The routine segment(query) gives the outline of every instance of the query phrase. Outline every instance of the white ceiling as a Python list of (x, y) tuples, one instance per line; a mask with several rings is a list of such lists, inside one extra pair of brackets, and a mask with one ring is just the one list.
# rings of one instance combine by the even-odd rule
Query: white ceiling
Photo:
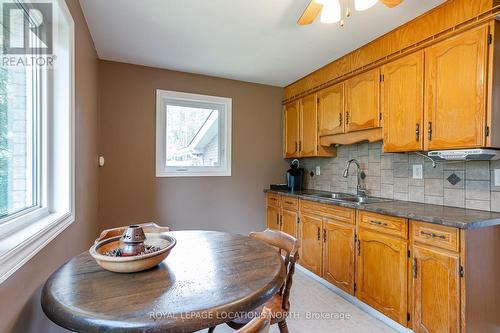
[(353, 13), (343, 28), (336, 24), (329, 25), (320, 23), (319, 18), (310, 26), (300, 26), (295, 23), (310, 0), (80, 0), (87, 21), (99, 56), (103, 59), (202, 74), (279, 86), (285, 86), (318, 68), (376, 38), (445, 1), (443, 0), (406, 0), (398, 7), (390, 9), (380, 4), (366, 11)]

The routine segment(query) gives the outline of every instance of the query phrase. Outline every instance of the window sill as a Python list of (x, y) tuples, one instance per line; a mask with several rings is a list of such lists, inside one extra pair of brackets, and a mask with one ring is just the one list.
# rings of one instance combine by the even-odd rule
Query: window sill
[(53, 213), (30, 223), (19, 223), (18, 226), (10, 227), (7, 225), (0, 225), (0, 284), (4, 281), (25, 263), (35, 255), (52, 240), (65, 229), (74, 221), (74, 215), (68, 212), (66, 213)]
[(231, 172), (226, 170), (216, 171), (197, 172), (195, 171), (179, 172), (175, 172), (160, 170), (159, 169), (156, 173), (156, 177), (158, 178), (165, 177), (200, 177), (229, 177), (231, 176)]

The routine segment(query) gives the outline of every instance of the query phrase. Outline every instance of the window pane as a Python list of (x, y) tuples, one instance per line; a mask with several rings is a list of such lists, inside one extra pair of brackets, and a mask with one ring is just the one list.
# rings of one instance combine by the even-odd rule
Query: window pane
[(4, 217), (29, 207), (36, 205), (36, 191), (34, 187), (35, 163), (34, 126), (33, 109), (32, 68), (21, 66), (15, 67), (0, 67), (0, 218)]
[(220, 111), (212, 109), (172, 105), (167, 105), (166, 128), (167, 128), (166, 143), (166, 165), (180, 167), (205, 166), (219, 166), (219, 117)]

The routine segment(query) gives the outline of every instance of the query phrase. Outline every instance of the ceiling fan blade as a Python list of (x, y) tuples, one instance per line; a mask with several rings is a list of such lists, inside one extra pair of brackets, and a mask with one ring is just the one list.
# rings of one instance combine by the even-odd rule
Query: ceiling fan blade
[(404, 1), (402, 0), (380, 0), (383, 4), (390, 8), (396, 7), (398, 5)]
[(312, 23), (321, 11), (323, 5), (319, 4), (315, 0), (311, 0), (311, 1), (297, 22), (300, 25), (307, 25)]

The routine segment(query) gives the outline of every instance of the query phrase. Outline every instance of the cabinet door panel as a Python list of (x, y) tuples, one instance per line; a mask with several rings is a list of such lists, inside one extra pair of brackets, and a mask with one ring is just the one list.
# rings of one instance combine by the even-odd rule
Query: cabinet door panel
[(320, 275), (321, 273), (322, 249), (322, 242), (321, 238), (322, 222), (321, 218), (309, 215), (301, 215), (300, 221), (301, 227), (301, 255), (300, 264), (315, 274)]
[(271, 206), (267, 206), (267, 228), (275, 230), (280, 230), (280, 209), (279, 207)]
[(345, 225), (341, 223), (336, 223), (332, 221), (326, 221), (324, 227), (326, 234), (323, 252), (323, 277), (328, 281), (350, 294), (354, 296), (354, 241), (355, 227), (350, 225)]
[(397, 152), (418, 151), (423, 149), (423, 138), (422, 134), (423, 116), (423, 101), (424, 65), (423, 50), (409, 56), (388, 64), (383, 67), (384, 80), (382, 84), (383, 98), (383, 116), (384, 152)]
[(480, 27), (430, 47), (425, 51), (426, 77), (425, 101), (427, 135), (426, 136), (426, 150), (437, 149), (479, 147), (485, 145), (486, 86), (487, 82), (487, 49), (488, 27)]
[(428, 333), (441, 332), (452, 333), (459, 332), (460, 295), (459, 288), (459, 259), (458, 254), (451, 254), (447, 252), (418, 246), (413, 246), (414, 266), (416, 263), (416, 271), (414, 267), (413, 288), (413, 330), (417, 333)]
[(319, 102), (318, 106), (319, 128), (319, 136), (323, 136), (344, 133), (344, 84), (341, 83), (321, 91), (318, 94)]
[(393, 236), (389, 236), (379, 233), (360, 228), (358, 236), (359, 246), (357, 261), (357, 295), (360, 300), (380, 311), (389, 317), (403, 325), (407, 324), (407, 241)]
[(283, 209), (282, 212), (282, 231), (296, 238), (298, 238), (297, 225), (298, 217), (298, 213), (295, 211), (287, 210)]
[(300, 108), (300, 129), (299, 152), (301, 157), (316, 156), (317, 154), (317, 146), (318, 142), (317, 129), (317, 104), (316, 95), (314, 94), (305, 97), (301, 99)]
[(285, 106), (284, 111), (284, 154), (286, 158), (293, 157), (298, 157), (299, 151), (298, 152), (299, 134), (299, 125), (300, 111), (299, 102), (295, 102)]
[(346, 132), (358, 131), (359, 130), (370, 129), (379, 127), (380, 109), (380, 69), (376, 69), (356, 76), (348, 80), (346, 84), (346, 97), (347, 101), (346, 114)]

